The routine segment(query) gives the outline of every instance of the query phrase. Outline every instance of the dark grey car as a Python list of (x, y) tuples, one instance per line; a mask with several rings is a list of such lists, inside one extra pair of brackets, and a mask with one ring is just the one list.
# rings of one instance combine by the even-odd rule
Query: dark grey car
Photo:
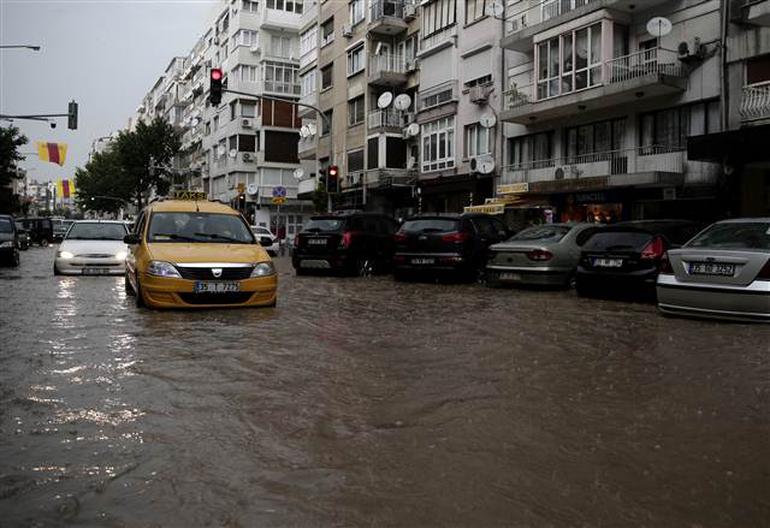
[(20, 261), (19, 252), (19, 243), (15, 223), (13, 217), (6, 215), (0, 215), (0, 264), (13, 266), (14, 267), (18, 266)]

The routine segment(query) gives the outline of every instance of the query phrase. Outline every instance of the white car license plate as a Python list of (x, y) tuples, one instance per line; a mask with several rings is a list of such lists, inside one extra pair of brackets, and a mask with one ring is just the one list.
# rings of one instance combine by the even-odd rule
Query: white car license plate
[(240, 291), (240, 286), (239, 282), (227, 282), (205, 281), (199, 281), (195, 283), (194, 290), (195, 293), (227, 293)]
[(326, 239), (308, 239), (308, 245), (326, 245)]
[(105, 268), (93, 267), (84, 267), (82, 270), (82, 274), (85, 275), (103, 275), (108, 273), (109, 269)]
[(516, 273), (502, 272), (504, 273), (500, 273), (499, 278), (502, 280), (517, 281), (521, 281), (522, 277), (520, 273)]
[(436, 263), (434, 258), (414, 258), (410, 260), (413, 265), (428, 265)]
[(598, 258), (593, 258), (593, 264), (595, 267), (618, 268), (622, 267), (623, 263), (622, 259)]
[(704, 275), (727, 276), (734, 276), (735, 270), (735, 265), (733, 264), (698, 262), (689, 263), (689, 273), (692, 275)]

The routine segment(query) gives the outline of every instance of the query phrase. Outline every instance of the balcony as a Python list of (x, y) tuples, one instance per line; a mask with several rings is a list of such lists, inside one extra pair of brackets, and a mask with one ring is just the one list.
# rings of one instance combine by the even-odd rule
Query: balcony
[(528, 183), (530, 192), (568, 192), (617, 186), (637, 186), (682, 185), (687, 167), (686, 151), (678, 147), (655, 146), (593, 153), (582, 155), (533, 161), (506, 166), (500, 181), (501, 185), (521, 183)]
[(417, 95), (416, 107), (417, 113), (425, 112), (442, 106), (451, 103), (455, 103), (459, 100), (458, 80), (451, 80), (420, 91)]
[(374, 190), (384, 190), (398, 187), (411, 186), (416, 184), (417, 178), (417, 171), (413, 170), (396, 168), (380, 168), (376, 169), (371, 169), (366, 172), (363, 180), (367, 188)]
[[(502, 47), (509, 49), (523, 52), (531, 50), (533, 43), (533, 37), (538, 33), (548, 30), (584, 15), (603, 8), (609, 8), (634, 14), (639, 11), (636, 2), (630, 2), (626, 0), (523, 0), (508, 7), (505, 16), (505, 34), (501, 43)], [(643, 9), (648, 9), (669, 0), (645, 0)]]
[[(374, 0), (370, 7), (370, 21), (367, 29), (372, 33), (389, 36), (393, 36), (399, 34), (407, 29), (409, 23), (404, 19), (405, 13), (405, 2), (402, 0)], [(408, 4), (410, 9), (414, 9), (414, 5)]]
[(406, 83), (408, 75), (405, 61), (402, 55), (398, 54), (387, 53), (379, 55), (370, 55), (368, 65), (368, 79), (370, 84), (378, 86), (383, 86), (394, 87)]
[(313, 160), (316, 158), (316, 154), (318, 142), (318, 139), (316, 135), (305, 138), (300, 138), (298, 142), (298, 155), (300, 159), (305, 160)]
[(675, 52), (655, 48), (612, 59), (588, 70), (581, 70), (568, 77), (573, 86), (594, 81), (591, 86), (561, 95), (548, 96), (547, 92), (559, 90), (560, 85), (558, 79), (527, 86), (513, 88), (504, 93), (505, 107), (501, 117), (504, 121), (527, 124), (572, 116), (578, 113), (634, 102), (643, 97), (647, 98), (683, 92), (687, 89), (688, 71), (679, 60)]
[(744, 19), (747, 23), (762, 26), (770, 26), (770, 0), (747, 0), (743, 7), (743, 15)]
[(265, 7), (262, 11), (262, 27), (279, 31), (289, 31), (298, 32), (300, 28), (302, 15), (285, 11), (284, 10), (270, 9)]
[(262, 82), (263, 91), (278, 94), (294, 96), (299, 96), (301, 92), (301, 87), (299, 83), (286, 82), (277, 80), (266, 80)]
[(422, 58), (433, 54), (445, 48), (456, 44), (457, 34), (457, 25), (455, 24), (436, 33), (431, 34), (424, 38), (420, 38), (419, 43), (419, 50), (417, 54), (417, 58)]
[(404, 114), (395, 110), (389, 108), (387, 109), (381, 109), (371, 110), (368, 114), (368, 128), (369, 132), (383, 131), (398, 132), (400, 133), (404, 125)]
[(310, 178), (302, 180), (298, 183), (298, 187), (297, 191), (298, 197), (305, 195), (309, 197), (315, 192), (317, 185), (316, 178)]
[[(318, 106), (318, 92), (316, 91), (311, 92), (311, 93), (301, 96), (299, 100), (300, 103), (308, 105)], [(316, 111), (310, 108), (303, 106), (297, 106), (298, 117), (303, 118), (307, 117), (314, 118), (316, 115)]]
[(770, 81), (764, 83), (745, 86), (743, 90), (740, 107), (741, 122), (747, 122), (770, 119)]

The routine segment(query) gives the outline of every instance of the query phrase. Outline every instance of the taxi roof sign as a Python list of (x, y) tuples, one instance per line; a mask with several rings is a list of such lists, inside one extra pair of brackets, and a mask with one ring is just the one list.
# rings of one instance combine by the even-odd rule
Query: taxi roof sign
[(179, 200), (186, 200), (203, 201), (207, 200), (207, 193), (202, 191), (176, 190), (173, 195), (174, 199)]

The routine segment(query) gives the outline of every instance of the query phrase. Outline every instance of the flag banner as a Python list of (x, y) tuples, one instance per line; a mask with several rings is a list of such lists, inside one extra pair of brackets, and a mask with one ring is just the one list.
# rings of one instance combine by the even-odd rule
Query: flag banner
[(73, 198), (75, 193), (75, 187), (74, 180), (58, 179), (56, 186), (56, 191), (58, 199), (66, 199)]
[(46, 161), (63, 166), (65, 162), (67, 150), (67, 144), (63, 143), (37, 142), (38, 157), (42, 161)]

